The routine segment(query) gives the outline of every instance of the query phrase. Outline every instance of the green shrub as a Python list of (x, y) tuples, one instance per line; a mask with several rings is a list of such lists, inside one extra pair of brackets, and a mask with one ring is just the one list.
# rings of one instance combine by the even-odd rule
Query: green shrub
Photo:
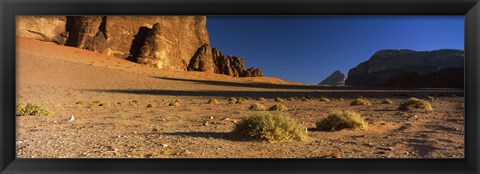
[(273, 106), (269, 108), (269, 110), (274, 111), (285, 111), (289, 109), (284, 105), (282, 104), (276, 104), (274, 105)]
[(433, 109), (428, 101), (427, 101), (412, 97), (400, 104), (399, 109), (400, 110), (413, 110), (417, 109), (431, 111), (429, 110), (433, 110)]
[(318, 130), (327, 131), (336, 131), (348, 128), (355, 129), (365, 130), (368, 128), (368, 124), (361, 115), (355, 112), (351, 111), (334, 111), (325, 118), (318, 122), (317, 121), (316, 127)]
[(387, 98), (387, 99), (382, 100), (381, 104), (391, 104), (394, 102), (392, 100)]
[(239, 121), (235, 126), (233, 133), (240, 135), (244, 137), (272, 142), (283, 141), (299, 140), (301, 141), (307, 139), (307, 134), (303, 128), (292, 119), (289, 117), (278, 114), (273, 115), (266, 113), (255, 113)]
[(330, 99), (325, 97), (321, 97), (319, 100), (320, 101), (325, 102), (329, 102), (332, 100)]
[(274, 101), (279, 102), (284, 102), (284, 100), (282, 98), (278, 97), (277, 96), (274, 100)]
[(217, 99), (213, 98), (209, 100), (208, 103), (208, 104), (212, 104), (216, 105), (220, 103), (219, 102)]
[(43, 107), (39, 105), (35, 104), (28, 103), (26, 104), (18, 104), (16, 107), (17, 111), (17, 115), (26, 116), (26, 115), (39, 116), (48, 116), (53, 115), (53, 113), (49, 108)]
[(371, 102), (366, 99), (362, 98), (358, 98), (354, 100), (349, 104), (352, 106), (362, 105), (366, 105), (370, 106), (371, 104)]
[(250, 105), (249, 110), (256, 111), (265, 111), (266, 109), (266, 107), (264, 105), (257, 103)]

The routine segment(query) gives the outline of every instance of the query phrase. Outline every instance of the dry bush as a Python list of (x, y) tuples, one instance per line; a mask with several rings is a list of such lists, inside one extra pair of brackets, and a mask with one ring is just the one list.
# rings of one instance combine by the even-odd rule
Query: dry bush
[(329, 102), (332, 100), (330, 99), (325, 97), (321, 97), (319, 100), (320, 101), (325, 102)]
[(364, 105), (370, 106), (371, 104), (371, 102), (364, 98), (358, 98), (354, 100), (350, 103), (351, 106)]
[(180, 106), (180, 101), (176, 99), (176, 100), (173, 101), (169, 103), (169, 106), (171, 106), (175, 107)]
[(391, 104), (394, 102), (392, 100), (387, 98), (387, 99), (382, 100), (381, 104)]
[(265, 98), (261, 97), (260, 97), (256, 100), (261, 101), (265, 101)]
[(250, 105), (249, 110), (256, 111), (265, 111), (266, 109), (266, 107), (264, 105), (257, 103)]
[(213, 98), (209, 100), (208, 103), (208, 104), (212, 104), (216, 105), (220, 103), (219, 102), (217, 99)]
[(243, 104), (247, 102), (248, 101), (244, 98), (237, 98), (237, 99), (236, 103), (239, 104)]
[(399, 110), (415, 110), (417, 109), (422, 110), (426, 110), (428, 111), (433, 110), (433, 109), (428, 101), (427, 101), (412, 97), (401, 103), (399, 107)]
[(277, 96), (274, 100), (274, 101), (279, 102), (284, 102), (284, 100), (282, 98), (278, 97)]
[(368, 124), (361, 115), (355, 112), (351, 111), (334, 111), (325, 118), (318, 122), (317, 121), (316, 127), (318, 130), (327, 131), (337, 131), (348, 128), (351, 129), (356, 129), (365, 130), (368, 128)]
[(49, 108), (43, 107), (39, 105), (35, 104), (28, 103), (26, 104), (19, 104), (16, 106), (16, 110), (17, 114), (16, 115), (24, 116), (28, 115), (37, 116), (48, 116), (53, 115), (53, 113)]
[(307, 139), (307, 134), (304, 128), (295, 122), (292, 118), (278, 114), (273, 115), (268, 113), (262, 113), (254, 113), (238, 122), (235, 126), (233, 133), (240, 135), (244, 137), (272, 142), (282, 141), (303, 140)]
[(148, 103), (150, 104), (147, 104), (146, 108), (154, 108), (155, 106), (156, 105), (152, 103)]
[(98, 106), (102, 106), (109, 107), (110, 105), (110, 103), (105, 101), (101, 101), (98, 105)]
[(276, 104), (274, 105), (273, 106), (269, 108), (269, 110), (274, 111), (285, 111), (289, 109), (284, 105), (282, 104)]

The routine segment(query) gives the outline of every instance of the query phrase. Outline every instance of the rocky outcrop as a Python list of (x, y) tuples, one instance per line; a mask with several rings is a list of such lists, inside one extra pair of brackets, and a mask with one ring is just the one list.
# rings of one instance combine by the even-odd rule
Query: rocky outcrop
[(263, 71), (260, 69), (252, 67), (247, 69), (246, 67), (243, 59), (239, 57), (222, 55), (222, 53), (215, 48), (212, 49), (212, 54), (215, 55), (214, 60), (216, 66), (215, 71), (216, 69), (216, 73), (223, 74), (236, 77), (259, 77), (263, 76)]
[(211, 49), (209, 41), (209, 36), (206, 27), (206, 16), (66, 16), (35, 16), (31, 17), (25, 16), (17, 17), (17, 36), (31, 38), (39, 40), (48, 41), (89, 50), (108, 55), (126, 59), (153, 67), (164, 69), (178, 70), (183, 71), (195, 71), (214, 72), (239, 77), (263, 76), (260, 69), (252, 68), (246, 69), (242, 58), (231, 56), (222, 57), (221, 52), (216, 49)]
[(408, 73), (428, 74), (438, 72), (444, 69), (451, 68), (457, 68), (464, 69), (464, 51), (460, 50), (446, 49), (430, 51), (397, 50), (382, 50), (377, 52), (368, 60), (358, 65), (357, 67), (350, 69), (346, 83), (346, 85), (355, 86), (376, 87), (387, 86), (387, 80), (394, 76), (404, 73), (410, 72)]
[(18, 16), (16, 22), (16, 35), (28, 38), (42, 41), (53, 42), (62, 45), (66, 42), (68, 35), (65, 29), (66, 23), (66, 16)]
[(406, 72), (395, 75), (389, 78), (386, 82), (386, 87), (405, 88), (464, 88), (464, 69), (460, 68), (448, 68), (432, 73), (422, 74), (415, 72)]
[(329, 85), (340, 86), (345, 84), (346, 76), (338, 70), (334, 72), (329, 76), (319, 83), (319, 85)]
[(192, 57), (188, 66), (188, 70), (191, 71), (200, 71), (211, 72), (215, 72), (216, 66), (214, 63), (214, 60), (212, 55), (212, 51), (209, 45), (205, 44), (199, 48), (193, 57)]

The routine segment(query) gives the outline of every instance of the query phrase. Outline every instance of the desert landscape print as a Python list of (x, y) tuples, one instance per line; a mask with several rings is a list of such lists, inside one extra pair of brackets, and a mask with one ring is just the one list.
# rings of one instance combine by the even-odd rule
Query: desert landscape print
[(463, 17), (447, 16), (16, 16), (16, 154), (18, 158), (310, 158), (464, 158), (464, 28)]

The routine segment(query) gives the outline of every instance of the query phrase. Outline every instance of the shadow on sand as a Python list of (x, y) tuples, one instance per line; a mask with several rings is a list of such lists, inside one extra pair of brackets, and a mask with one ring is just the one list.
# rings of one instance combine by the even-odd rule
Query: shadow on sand
[[(194, 96), (217, 97), (244, 97), (255, 98), (262, 97), (267, 98), (282, 97), (286, 98), (289, 97), (295, 97), (310, 96), (319, 98), (320, 97), (333, 97), (354, 98), (359, 96), (370, 97), (388, 97), (399, 98), (394, 95), (400, 92), (396, 91), (375, 91), (377, 90), (369, 91), (302, 91), (235, 91), (213, 90), (201, 90), (193, 91), (173, 90), (151, 89), (87, 89), (87, 90), (96, 92), (119, 93), (129, 94), (148, 95), (178, 96)], [(406, 91), (410, 95), (408, 96), (423, 97), (427, 96), (433, 92), (431, 91)]]
[(206, 138), (219, 139), (233, 141), (244, 141), (251, 140), (234, 134), (233, 133), (223, 132), (171, 132), (169, 133), (162, 133), (163, 135), (180, 136), (185, 136), (199, 138)]

